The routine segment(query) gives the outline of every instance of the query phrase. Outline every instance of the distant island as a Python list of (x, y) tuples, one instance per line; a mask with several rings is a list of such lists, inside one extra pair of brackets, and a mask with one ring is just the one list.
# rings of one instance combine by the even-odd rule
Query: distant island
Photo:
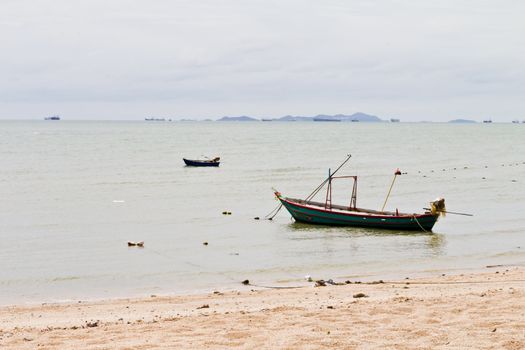
[[(359, 112), (349, 115), (342, 114), (330, 115), (325, 115), (321, 114), (312, 117), (287, 115), (279, 118), (262, 118), (262, 121), (268, 122), (271, 121), (280, 121), (284, 122), (303, 121), (330, 121), (353, 122), (383, 122), (385, 121), (376, 116)], [(260, 121), (259, 119), (247, 116), (231, 117), (226, 116), (216, 120), (221, 122), (228, 121)]]
[(476, 123), (476, 121), (467, 119), (453, 119), (455, 120), (450, 120), (449, 123)]
[(221, 122), (226, 121), (259, 121), (259, 119), (247, 116), (231, 117), (226, 116), (216, 120)]

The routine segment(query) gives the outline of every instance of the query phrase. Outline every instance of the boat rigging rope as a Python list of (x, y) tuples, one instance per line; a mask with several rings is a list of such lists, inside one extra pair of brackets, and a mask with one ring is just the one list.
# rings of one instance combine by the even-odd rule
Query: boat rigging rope
[(268, 214), (265, 217), (266, 220), (273, 220), (273, 219), (277, 214), (279, 212), (283, 205), (282, 203), (278, 203), (280, 204)]
[(424, 227), (420, 224), (415, 215), (413, 215), (413, 217), (416, 222), (422, 230), (426, 233), (430, 233), (430, 231), (425, 230)]
[(331, 173), (329, 177), (322, 182), (311, 194), (306, 197), (305, 201), (307, 202), (311, 200), (324, 186), (346, 163), (350, 160), (351, 156), (351, 154), (347, 154), (347, 159), (341, 164), (339, 166), (335, 171)]

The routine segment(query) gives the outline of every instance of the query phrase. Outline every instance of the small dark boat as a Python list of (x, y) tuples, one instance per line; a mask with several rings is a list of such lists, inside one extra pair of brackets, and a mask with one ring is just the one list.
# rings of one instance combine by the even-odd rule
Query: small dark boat
[[(366, 227), (397, 230), (431, 231), (433, 227), (440, 215), (446, 213), (445, 208), (444, 199), (440, 198), (430, 203), (431, 208), (425, 209), (425, 213), (402, 213), (397, 210), (393, 211), (384, 211), (385, 205), (395, 180), (397, 176), (402, 174), (398, 169), (394, 174), (394, 178), (383, 207), (380, 211), (376, 210), (359, 208), (357, 206), (357, 176), (333, 176), (350, 158), (349, 155), (347, 159), (334, 173), (329, 173), (329, 177), (322, 183), (305, 199), (299, 199), (284, 197), (277, 191), (274, 192), (276, 197), (289, 212), (296, 221), (305, 223), (314, 224), (336, 226), (347, 226)], [(338, 205), (332, 204), (332, 181), (336, 179), (343, 179), (350, 178), (354, 180), (351, 199), (349, 205)], [(327, 184), (326, 197), (325, 202), (316, 202), (312, 201), (313, 197)]]
[(202, 167), (218, 167), (220, 163), (220, 157), (216, 157), (216, 158), (209, 160), (192, 160), (183, 158), (183, 160), (187, 166)]

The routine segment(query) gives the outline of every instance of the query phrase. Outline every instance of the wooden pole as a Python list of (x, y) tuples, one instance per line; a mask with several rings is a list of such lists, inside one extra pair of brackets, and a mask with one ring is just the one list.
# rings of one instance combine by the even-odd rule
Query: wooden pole
[(389, 197), (394, 184), (397, 177), (397, 173), (395, 174), (390, 187), (387, 195), (385, 199), (384, 203), (382, 207), (381, 212), (383, 212), (386, 205), (387, 201)]

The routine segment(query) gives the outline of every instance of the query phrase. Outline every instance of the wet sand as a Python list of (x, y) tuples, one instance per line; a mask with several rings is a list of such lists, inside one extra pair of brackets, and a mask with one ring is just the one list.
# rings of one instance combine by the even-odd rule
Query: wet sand
[[(372, 284), (356, 283), (318, 287), (305, 287), (293, 289), (259, 289), (249, 286), (239, 286), (240, 291), (216, 292), (203, 295), (175, 296), (152, 296), (147, 298), (35, 305), (29, 306), (19, 305), (0, 308), (0, 349), (190, 349), (201, 348), (224, 349), (228, 348), (327, 349), (525, 349), (525, 267), (500, 267), (487, 268), (478, 273), (403, 280)], [(357, 297), (360, 292), (366, 296)]]

